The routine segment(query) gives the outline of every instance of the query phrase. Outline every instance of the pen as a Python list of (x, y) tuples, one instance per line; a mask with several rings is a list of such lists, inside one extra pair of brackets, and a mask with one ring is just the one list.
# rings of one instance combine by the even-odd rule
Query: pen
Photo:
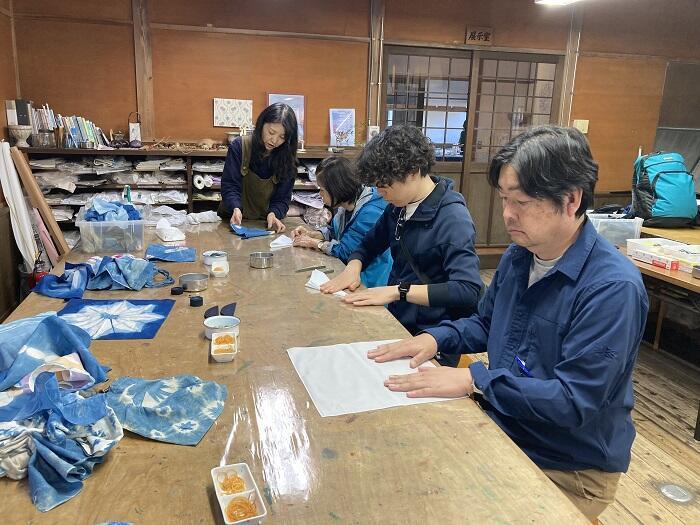
[(517, 362), (518, 366), (523, 374), (524, 376), (532, 378), (532, 374), (523, 361), (516, 354), (515, 358), (516, 362)]

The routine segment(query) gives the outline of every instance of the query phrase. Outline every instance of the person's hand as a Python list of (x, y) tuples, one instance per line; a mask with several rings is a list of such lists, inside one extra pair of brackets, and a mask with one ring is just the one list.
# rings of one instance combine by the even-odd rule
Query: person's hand
[(307, 248), (316, 249), (320, 240), (316, 239), (304, 234), (294, 238), (293, 242), (293, 246)]
[(307, 229), (305, 226), (301, 225), (295, 228), (290, 232), (290, 236), (293, 240), (297, 238), (296, 237), (304, 235), (308, 235), (311, 230)]
[(406, 392), (408, 397), (433, 397), (456, 398), (471, 394), (473, 390), (473, 380), (469, 368), (435, 367), (420, 367), (417, 373), (390, 376), (383, 384), (390, 390), (397, 392)]
[(273, 212), (269, 212), (267, 216), (267, 228), (272, 229), (276, 231), (276, 233), (281, 233), (286, 230), (286, 226), (277, 218)]
[(230, 221), (230, 224), (236, 225), (240, 226), (242, 221), (242, 213), (240, 209), (238, 208), (234, 208)]
[(399, 299), (399, 292), (397, 286), (384, 286), (380, 287), (375, 287), (367, 289), (348, 295), (342, 299), (343, 302), (357, 306), (383, 305), (390, 303)]
[(378, 363), (387, 362), (406, 357), (412, 357), (409, 364), (411, 368), (415, 368), (434, 357), (437, 353), (438, 349), (437, 341), (429, 333), (423, 333), (413, 337), (392, 343), (381, 345), (375, 349), (368, 352), (368, 357)]
[(336, 277), (320, 286), (320, 291), (323, 293), (335, 293), (335, 292), (347, 289), (353, 291), (359, 287), (361, 283), (360, 279), (361, 267), (361, 263), (356, 260), (351, 260), (344, 270)]

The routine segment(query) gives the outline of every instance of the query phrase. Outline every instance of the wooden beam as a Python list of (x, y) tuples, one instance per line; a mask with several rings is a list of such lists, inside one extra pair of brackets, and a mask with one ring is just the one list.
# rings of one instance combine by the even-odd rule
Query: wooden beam
[(574, 5), (571, 12), (571, 18), (564, 65), (564, 74), (562, 90), (558, 114), (558, 121), (560, 125), (568, 126), (570, 122), (574, 94), (576, 70), (578, 62), (583, 19), (583, 7), (580, 5)]
[(148, 0), (132, 0), (132, 6), (135, 64), (137, 100), (137, 105), (140, 116), (142, 141), (155, 141), (154, 104), (152, 63), (151, 44), (151, 34), (149, 25), (148, 6)]
[(11, 11), (3, 7), (0, 7), (0, 14), (2, 14), (8, 17), (12, 17), (12, 15)]
[(12, 16), (19, 19), (36, 20), (48, 21), (51, 22), (84, 23), (104, 25), (124, 25), (128, 26), (132, 25), (132, 22), (128, 20), (112, 19), (106, 18), (102, 19), (92, 18), (85, 18), (69, 16), (48, 15), (36, 14), (28, 14), (16, 13)]
[(467, 124), (467, 132), (465, 138), (462, 169), (462, 175), (460, 187), (460, 191), (464, 196), (468, 202), (471, 196), (469, 190), (469, 183), (472, 161), (472, 145), (474, 141), (474, 129), (476, 120), (477, 100), (479, 77), (479, 63), (481, 59), (481, 55), (480, 51), (474, 51), (471, 56), (471, 69), (469, 87), (469, 94)]
[(15, 76), (16, 98), (21, 98), (21, 88), (18, 64), (18, 57), (16, 41), (15, 19), (14, 10), (14, 0), (10, 0), (9, 7), (10, 5), (10, 23), (11, 29), (12, 51), (13, 61)]
[(261, 36), (287, 38), (312, 39), (368, 43), (370, 42), (370, 37), (365, 37), (308, 33), (242, 29), (222, 27), (206, 26), (196, 26), (177, 24), (154, 23), (149, 25), (153, 29), (183, 31), (196, 32), (215, 33), (234, 34), (252, 36)]
[(382, 44), (381, 40), (382, 36), (382, 27), (385, 10), (385, 0), (371, 0), (370, 27), (370, 38), (368, 72), (368, 96), (367, 119), (369, 125), (381, 125), (381, 102), (380, 98), (382, 94), (380, 87), (380, 79), (382, 74), (381, 67)]
[(416, 47), (434, 49), (450, 49), (474, 51), (504, 52), (509, 53), (514, 53), (512, 52), (542, 55), (555, 55), (560, 56), (565, 54), (565, 51), (561, 50), (542, 49), (493, 46), (488, 47), (462, 44), (447, 44), (439, 42), (398, 40), (384, 40), (384, 44), (394, 46)]

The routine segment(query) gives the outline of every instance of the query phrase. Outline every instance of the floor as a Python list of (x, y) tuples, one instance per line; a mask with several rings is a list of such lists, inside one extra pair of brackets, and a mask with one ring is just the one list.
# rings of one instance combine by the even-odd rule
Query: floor
[[(700, 401), (700, 369), (691, 364), (663, 351), (655, 351), (645, 344), (641, 348), (634, 375), (635, 407), (633, 414), (637, 435), (632, 450), (632, 461), (628, 472), (622, 476), (614, 504), (607, 508), (599, 520), (602, 525), (635, 524), (700, 524), (700, 442), (693, 437)], [(494, 270), (482, 270), (482, 278), (487, 285), (493, 277)], [(486, 355), (474, 356), (486, 361)], [(671, 496), (667, 498), (662, 489)]]

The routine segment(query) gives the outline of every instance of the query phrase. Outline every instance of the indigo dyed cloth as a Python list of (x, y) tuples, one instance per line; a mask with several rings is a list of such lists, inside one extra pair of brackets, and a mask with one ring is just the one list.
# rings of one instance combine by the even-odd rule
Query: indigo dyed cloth
[(90, 208), (86, 210), (84, 217), (85, 221), (92, 222), (120, 221), (141, 220), (141, 215), (133, 205), (122, 203), (117, 201), (109, 202), (99, 198), (95, 198)]
[[(153, 262), (127, 254), (113, 256), (91, 257), (87, 262), (77, 264), (65, 263), (64, 273), (60, 276), (50, 274), (41, 279), (33, 291), (46, 296), (66, 299), (81, 298), (85, 290), (121, 290), (125, 289), (137, 291), (145, 287), (154, 288), (173, 284), (174, 280), (168, 271), (157, 267)], [(162, 280), (155, 280), (158, 275), (162, 276)]]
[(158, 244), (152, 244), (147, 247), (145, 257), (149, 260), (154, 260), (170, 262), (196, 262), (196, 249), (183, 246), (166, 246)]
[(93, 339), (153, 339), (172, 308), (174, 301), (169, 299), (165, 300), (93, 300), (71, 299), (58, 314), (65, 321), (84, 330)]
[(106, 379), (107, 368), (102, 366), (89, 351), (90, 337), (84, 330), (68, 324), (51, 312), (0, 326), (0, 476), (18, 480), (28, 477), (32, 501), (40, 511), (47, 511), (75, 496), (82, 488), (83, 482), (91, 473), (95, 465), (103, 461), (105, 454), (123, 438), (123, 430), (112, 409), (108, 407), (103, 393), (85, 397), (80, 392)]
[(241, 238), (245, 239), (264, 236), (271, 235), (272, 232), (265, 230), (261, 229), (251, 228), (231, 224), (230, 226), (232, 231)]
[(126, 376), (116, 379), (111, 385), (107, 394), (107, 404), (113, 409), (123, 428), (148, 438), (169, 443), (184, 445), (196, 445), (202, 438), (222, 411), (227, 394), (226, 386), (189, 375), (182, 375), (156, 380), (149, 380)]

